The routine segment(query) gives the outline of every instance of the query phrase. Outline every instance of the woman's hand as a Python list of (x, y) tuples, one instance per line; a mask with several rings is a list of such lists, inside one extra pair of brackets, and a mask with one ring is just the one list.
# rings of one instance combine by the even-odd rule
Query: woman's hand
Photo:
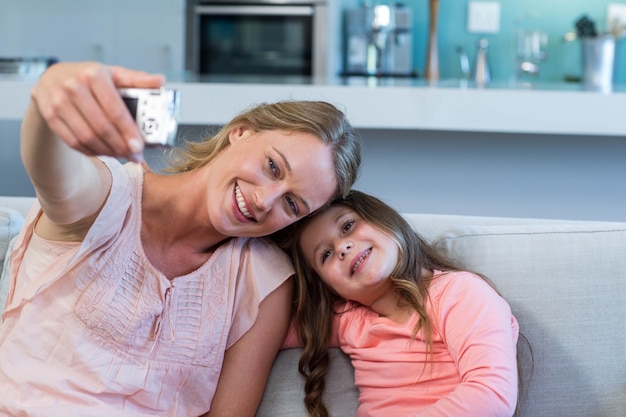
[(160, 88), (164, 82), (163, 76), (111, 66), (107, 66), (93, 62), (83, 63), (59, 63), (52, 66), (42, 75), (32, 92), (32, 97), (41, 116), (51, 131), (70, 147), (88, 156), (104, 155), (124, 158), (139, 162), (142, 158), (143, 142), (136, 124), (126, 107), (117, 90), (124, 87), (145, 88)]
[[(51, 66), (41, 77), (32, 90), (32, 97), (22, 122), (21, 137), (21, 152), (22, 160), (34, 186), (46, 218), (40, 222), (38, 231), (51, 238), (60, 239), (67, 233), (67, 225), (80, 224), (80, 232), (87, 230), (109, 193), (111, 185), (111, 175), (102, 163), (93, 157), (99, 155), (119, 157), (138, 162), (142, 160), (143, 142), (137, 127), (117, 90), (122, 87), (157, 88), (164, 83), (163, 77), (117, 67), (108, 67), (98, 63), (89, 62), (85, 63), (61, 63)], [(56, 226), (64, 226), (63, 232), (55, 234)], [(43, 225), (49, 220), (50, 227), (46, 229)], [(73, 228), (71, 232), (79, 235)]]

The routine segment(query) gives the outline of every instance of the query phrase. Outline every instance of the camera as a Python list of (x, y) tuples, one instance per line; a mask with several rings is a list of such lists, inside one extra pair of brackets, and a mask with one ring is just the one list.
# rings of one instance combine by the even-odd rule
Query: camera
[(130, 112), (135, 119), (142, 136), (147, 147), (170, 147), (174, 145), (178, 126), (178, 121), (180, 97), (179, 91), (165, 88), (157, 89), (125, 88), (118, 90)]

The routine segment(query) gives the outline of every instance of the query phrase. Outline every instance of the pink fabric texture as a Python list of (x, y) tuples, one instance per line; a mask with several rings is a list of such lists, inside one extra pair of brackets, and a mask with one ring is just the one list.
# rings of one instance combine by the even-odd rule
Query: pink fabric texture
[(27, 219), (12, 259), (10, 292), (0, 331), (0, 415), (59, 416), (198, 416), (209, 410), (219, 376), (224, 354), (255, 322), (260, 302), (294, 272), (288, 257), (269, 241), (261, 239), (234, 238), (221, 245), (204, 265), (189, 274), (169, 280), (151, 265), (143, 251), (140, 237), (143, 172), (139, 164), (122, 165), (110, 158), (103, 158), (113, 175), (113, 188), (104, 207), (82, 244), (72, 244), (44, 241), (33, 234), (33, 227), (40, 213), (39, 207), (34, 207)]
[(401, 325), (379, 316), (368, 308), (346, 304), (344, 313), (338, 315), (337, 331), (340, 348), (349, 355), (355, 368), (355, 382), (360, 391), (358, 417), (388, 416), (407, 417), (468, 417), (511, 416), (515, 407), (517, 396), (516, 342), (520, 328), (507, 303), (481, 278), (466, 272), (437, 273), (438, 277), (430, 284), (427, 311), (433, 321), (433, 349), (431, 366), (421, 330), (412, 343), (410, 339), (418, 317), (415, 313), (409, 321)]

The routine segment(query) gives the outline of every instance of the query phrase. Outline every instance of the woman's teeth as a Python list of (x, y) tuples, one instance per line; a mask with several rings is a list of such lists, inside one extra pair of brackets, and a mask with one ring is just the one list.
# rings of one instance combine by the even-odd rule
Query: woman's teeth
[(255, 219), (253, 217), (248, 210), (246, 206), (245, 201), (242, 195), (240, 188), (236, 185), (235, 186), (235, 191), (237, 203), (239, 209), (244, 216), (251, 219)]
[(370, 254), (371, 250), (372, 249), (369, 249), (363, 253), (359, 258), (353, 267), (352, 271), (353, 275), (361, 264), (364, 259)]

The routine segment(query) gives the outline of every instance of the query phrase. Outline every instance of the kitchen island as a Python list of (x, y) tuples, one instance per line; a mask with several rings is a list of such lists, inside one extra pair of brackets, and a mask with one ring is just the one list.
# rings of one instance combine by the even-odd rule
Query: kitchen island
[[(353, 77), (337, 79), (330, 83), (318, 84), (295, 79), (272, 80), (264, 82), (242, 78), (212, 82), (204, 80), (178, 81), (174, 78), (166, 85), (181, 91), (180, 124), (195, 125), (222, 125), (243, 109), (254, 103), (289, 99), (326, 100), (345, 110), (354, 126), (361, 129), (418, 130), (550, 134), (626, 136), (626, 123), (622, 122), (626, 101), (626, 88), (616, 86), (612, 94), (584, 91), (578, 83), (537, 83), (531, 86), (517, 85), (513, 83), (494, 83), (482, 88), (457, 80), (445, 80), (434, 85), (427, 84), (424, 80)], [(21, 120), (34, 81), (0, 79), (0, 120)]]

